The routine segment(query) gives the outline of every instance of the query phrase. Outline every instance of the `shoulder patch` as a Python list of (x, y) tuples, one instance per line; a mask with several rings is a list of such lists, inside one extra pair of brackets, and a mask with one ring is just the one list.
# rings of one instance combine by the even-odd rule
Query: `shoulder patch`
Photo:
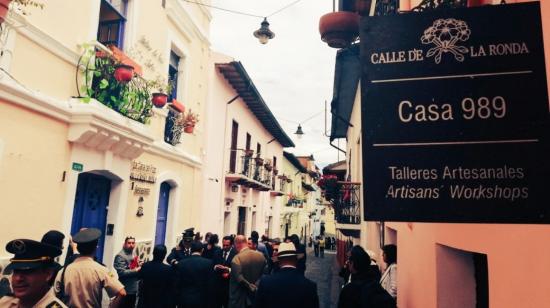
[(61, 306), (58, 302), (54, 300), (55, 301), (50, 302), (45, 308), (63, 308), (63, 306)]

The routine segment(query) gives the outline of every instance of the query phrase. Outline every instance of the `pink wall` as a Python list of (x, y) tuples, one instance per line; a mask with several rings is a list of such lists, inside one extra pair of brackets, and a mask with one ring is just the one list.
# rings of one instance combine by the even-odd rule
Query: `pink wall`
[[(398, 260), (399, 267), (398, 282), (398, 307), (417, 307), (421, 308), (436, 307), (448, 308), (441, 305), (445, 300), (442, 296), (442, 287), (449, 286), (458, 290), (453, 294), (460, 297), (462, 292), (449, 275), (438, 275), (438, 269), (460, 267), (463, 260), (459, 258), (443, 261), (437, 260), (439, 244), (466, 251), (485, 253), (488, 259), (489, 285), (489, 307), (507, 308), (526, 307), (550, 307), (550, 225), (463, 224), (411, 223), (387, 223), (386, 227), (397, 230)], [(541, 1), (547, 76), (550, 75), (550, 0)], [(375, 223), (369, 223), (368, 248), (379, 252), (377, 238), (371, 233), (376, 233)], [(401, 1), (401, 8), (411, 7), (410, 1)], [(526, 2), (524, 1), (506, 1), (510, 2)], [(550, 92), (550, 81), (548, 85)]]

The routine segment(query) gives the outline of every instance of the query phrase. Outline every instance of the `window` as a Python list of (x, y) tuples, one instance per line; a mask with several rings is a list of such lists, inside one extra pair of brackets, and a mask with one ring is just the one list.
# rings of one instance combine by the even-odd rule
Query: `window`
[(260, 143), (257, 143), (257, 150), (256, 151), (257, 155), (260, 155), (261, 153), (261, 147)]
[(124, 29), (126, 21), (127, 8), (128, 4), (128, 0), (102, 0), (101, 2), (99, 23), (97, 39), (99, 42), (105, 45), (113, 45), (121, 49), (123, 48)]
[(168, 75), (169, 81), (172, 86), (172, 90), (170, 94), (169, 92), (169, 96), (168, 100), (170, 101), (174, 99), (177, 99), (178, 77), (179, 73), (178, 69), (180, 61), (180, 56), (179, 56), (173, 51), (171, 51), (170, 54), (169, 66)]
[(250, 150), (251, 142), (251, 136), (248, 132), (246, 135), (246, 145), (245, 149), (248, 150)]

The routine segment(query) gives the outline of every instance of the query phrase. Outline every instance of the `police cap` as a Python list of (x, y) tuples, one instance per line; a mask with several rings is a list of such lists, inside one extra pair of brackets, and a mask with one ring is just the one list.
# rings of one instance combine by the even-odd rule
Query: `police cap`
[(87, 228), (80, 231), (76, 234), (73, 237), (73, 242), (80, 244), (90, 243), (94, 241), (96, 241), (101, 237), (102, 233), (99, 229), (93, 228)]
[(26, 270), (44, 267), (53, 267), (56, 265), (54, 258), (61, 255), (62, 251), (58, 247), (32, 240), (26, 239), (15, 239), (6, 244), (6, 251), (15, 255), (10, 261), (10, 264), (5, 268), (4, 273), (9, 274), (14, 270), (18, 269), (21, 270)]

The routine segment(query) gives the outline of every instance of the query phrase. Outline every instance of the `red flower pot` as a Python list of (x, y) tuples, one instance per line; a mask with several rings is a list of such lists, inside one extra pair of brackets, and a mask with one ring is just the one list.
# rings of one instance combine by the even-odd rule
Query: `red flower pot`
[(119, 82), (122, 83), (126, 83), (132, 80), (132, 79), (134, 75), (134, 68), (129, 65), (121, 64), (115, 66), (114, 78)]
[(187, 133), (191, 134), (191, 132), (192, 134), (194, 130), (194, 126), (185, 126), (184, 128), (184, 132)]
[(343, 48), (347, 47), (359, 37), (359, 22), (360, 16), (354, 12), (340, 11), (342, 12), (334, 12), (323, 15), (320, 19), (319, 24), (319, 29), (322, 41), (326, 42), (331, 48)]
[(152, 102), (155, 107), (160, 108), (164, 107), (167, 102), (167, 95), (163, 93), (153, 93), (152, 96)]
[(9, 4), (10, 4), (12, 0), (0, 0), (0, 24), (4, 22), (5, 18), (7, 15), (9, 8)]

